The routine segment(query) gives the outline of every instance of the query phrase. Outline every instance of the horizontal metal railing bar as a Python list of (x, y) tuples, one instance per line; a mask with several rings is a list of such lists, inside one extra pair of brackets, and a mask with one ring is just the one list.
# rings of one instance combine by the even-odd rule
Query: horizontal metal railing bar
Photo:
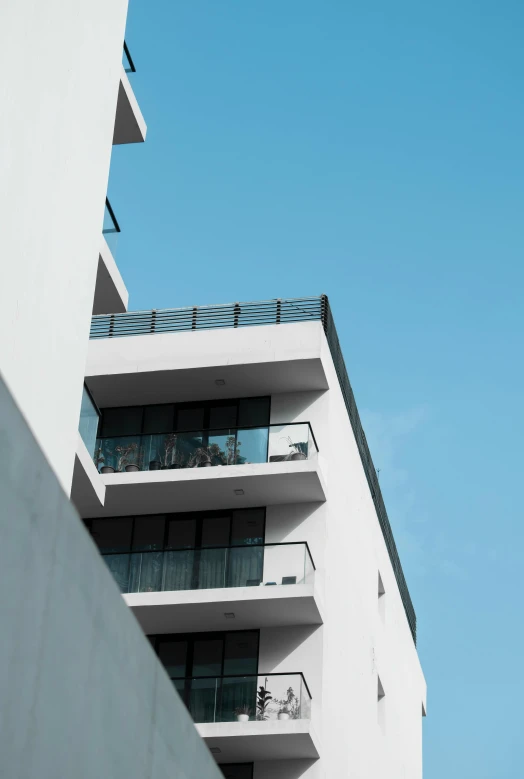
[(118, 222), (114, 213), (113, 209), (107, 196), (106, 195), (105, 204), (108, 211), (112, 221), (115, 227), (115, 231), (117, 232), (121, 232), (121, 230)]
[(101, 552), (102, 557), (123, 554), (139, 554), (172, 552), (203, 551), (221, 549), (249, 549), (261, 547), (266, 548), (278, 546), (297, 545), (305, 546), (308, 553), (309, 558), (314, 570), (317, 570), (314, 562), (307, 542), (277, 542), (275, 543), (257, 544), (219, 545), (215, 545), (203, 547), (165, 547), (161, 549), (146, 549), (148, 550), (132, 549), (124, 550), (117, 552)]
[(313, 699), (303, 673), (301, 672), (279, 672), (265, 673), (257, 672), (259, 673), (247, 674), (233, 674), (211, 675), (184, 677), (169, 676), (174, 681), (189, 681), (207, 679), (224, 679), (228, 678), (239, 679), (246, 679), (263, 677), (286, 676), (300, 676), (306, 688), (310, 700), (314, 700)]
[(128, 47), (126, 42), (124, 39), (123, 48), (124, 52), (130, 66), (130, 72), (134, 73), (136, 72), (136, 68), (135, 66)]
[(319, 452), (318, 446), (310, 423), (305, 421), (299, 422), (279, 423), (275, 423), (268, 425), (241, 426), (214, 428), (205, 428), (185, 430), (174, 430), (150, 433), (142, 433), (115, 435), (98, 436), (96, 440), (103, 440), (127, 438), (140, 438), (148, 436), (165, 435), (182, 435), (191, 433), (195, 434), (204, 433), (220, 433), (225, 436), (227, 431), (232, 431), (241, 432), (249, 430), (269, 430), (270, 428), (295, 426), (302, 425), (307, 425), (311, 434), (317, 452)]
[[(195, 317), (176, 315), (158, 315), (155, 317), (130, 317), (127, 315), (99, 315), (102, 319), (93, 322), (94, 326), (98, 327), (107, 323), (112, 322), (120, 327), (125, 326), (136, 326), (137, 324), (154, 322), (155, 326), (164, 323), (173, 323), (184, 322), (193, 323)], [(227, 315), (229, 319), (241, 318), (247, 322), (267, 322), (268, 318), (246, 312), (242, 312), (238, 314), (231, 313)], [(280, 314), (280, 321), (286, 321), (290, 322), (299, 321), (320, 321), (320, 314), (317, 318), (315, 311), (315, 319), (311, 316), (301, 315), (302, 319), (293, 313), (284, 312)], [(202, 323), (223, 322), (224, 316), (218, 318), (198, 313), (197, 320)], [(271, 321), (275, 318), (272, 316)]]

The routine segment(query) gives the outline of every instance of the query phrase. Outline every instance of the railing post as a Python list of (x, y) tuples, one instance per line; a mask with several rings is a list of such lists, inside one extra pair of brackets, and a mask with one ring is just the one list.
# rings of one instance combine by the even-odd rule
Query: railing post
[(112, 337), (114, 332), (114, 314), (111, 314), (110, 317), (109, 330), (108, 337)]
[(240, 303), (235, 303), (234, 310), (234, 325), (233, 325), (235, 328), (238, 327), (240, 312), (241, 314), (241, 308), (239, 304)]
[(196, 331), (197, 327), (197, 316), (198, 308), (195, 306), (192, 311), (192, 324), (191, 329)]
[(155, 332), (156, 323), (156, 319), (157, 313), (156, 309), (153, 309), (151, 313), (151, 319), (150, 332), (153, 333)]
[(276, 316), (276, 324), (280, 324), (281, 320), (281, 299), (277, 299)]
[(325, 333), (327, 334), (328, 315), (329, 305), (327, 295), (323, 294), (321, 296), (321, 320)]

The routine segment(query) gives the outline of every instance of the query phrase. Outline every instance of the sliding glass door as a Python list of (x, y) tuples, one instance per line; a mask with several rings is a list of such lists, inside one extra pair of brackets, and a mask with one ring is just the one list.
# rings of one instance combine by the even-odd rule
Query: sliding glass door
[(179, 635), (162, 635), (150, 638), (159, 658), (185, 702), (195, 722), (214, 722), (235, 721), (235, 708), (246, 705), (254, 710), (256, 705), (256, 677), (258, 666), (259, 631), (231, 631), (220, 633), (203, 633)]

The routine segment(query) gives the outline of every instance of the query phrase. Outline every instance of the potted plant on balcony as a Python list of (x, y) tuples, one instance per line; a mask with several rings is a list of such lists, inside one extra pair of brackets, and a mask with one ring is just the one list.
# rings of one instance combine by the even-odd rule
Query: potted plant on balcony
[(247, 722), (251, 713), (251, 708), (247, 704), (243, 704), (240, 706), (236, 707), (234, 711), (236, 718), (238, 722)]
[(226, 458), (224, 453), (220, 448), (218, 444), (214, 443), (207, 446), (203, 446), (196, 449), (190, 459), (189, 467), (210, 467), (213, 465), (222, 465), (227, 464)]
[(156, 450), (152, 460), (149, 463), (149, 470), (152, 471), (176, 467), (177, 457), (176, 446), (178, 437), (176, 433), (169, 433), (169, 434), (162, 436), (163, 440)]
[[(260, 721), (268, 719), (268, 713), (269, 705), (273, 699), (270, 692), (264, 687), (260, 686), (257, 692), (257, 702), (256, 706), (257, 708), (256, 719)], [(267, 678), (265, 682), (267, 684)]]
[[(100, 446), (95, 453), (94, 459), (97, 469), (103, 474), (115, 473), (115, 468), (112, 466), (107, 464), (101, 465), (106, 462), (106, 455), (113, 454), (106, 450), (105, 452)], [(103, 465), (100, 467), (98, 466)]]
[[(275, 701), (281, 707), (278, 713), (278, 719), (300, 719), (300, 702), (292, 687), (289, 687), (286, 692), (286, 699), (275, 699)], [(281, 716), (281, 714), (286, 714), (289, 716)]]
[(308, 446), (307, 442), (293, 442), (289, 436), (286, 436), (284, 440), (287, 440), (289, 448), (293, 450), (285, 459), (292, 460), (306, 460), (307, 458)]
[(128, 444), (115, 447), (115, 450), (118, 455), (117, 467), (117, 471), (121, 473), (124, 469), (127, 472), (135, 472), (141, 470), (143, 454), (136, 441)]

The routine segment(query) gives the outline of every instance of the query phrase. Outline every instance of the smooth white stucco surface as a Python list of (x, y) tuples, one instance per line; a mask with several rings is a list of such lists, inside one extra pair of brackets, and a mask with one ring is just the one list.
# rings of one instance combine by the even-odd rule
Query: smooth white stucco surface
[(4, 120), (0, 124), (0, 212), (2, 216), (0, 251), (5, 266), (0, 291), (0, 365), (4, 378), (65, 490), (69, 491), (72, 477), (91, 314), (96, 276), (120, 74), (127, 5), (127, 0), (45, 0), (3, 0), (1, 13), (0, 36), (0, 98)]
[[(133, 402), (151, 402), (156, 378), (162, 370), (164, 399), (181, 400), (192, 384), (183, 378), (192, 372), (192, 382), (198, 382), (198, 371), (208, 371), (204, 384), (198, 388), (198, 397), (240, 397), (263, 365), (265, 390), (271, 393), (271, 424), (310, 421), (319, 447), (318, 461), (322, 478), (322, 496), (306, 501), (289, 480), (276, 495), (269, 478), (255, 505), (266, 505), (266, 543), (286, 541), (308, 542), (315, 564), (315, 600), (319, 605), (323, 624), (260, 624), (259, 673), (303, 673), (312, 693), (311, 724), (319, 738), (319, 760), (274, 759), (282, 753), (270, 753), (255, 764), (255, 779), (266, 779), (270, 774), (283, 779), (330, 779), (335, 776), (365, 779), (422, 779), (422, 710), (427, 699), (425, 682), (325, 336), (318, 322), (235, 330), (118, 339), (90, 344), (89, 369), (106, 392), (116, 398), (121, 390), (117, 381), (140, 376), (133, 388)], [(303, 359), (308, 365), (309, 384), (283, 382), (282, 366), (287, 373)], [(229, 366), (232, 370), (224, 387), (215, 390), (213, 369), (223, 371)], [(249, 486), (249, 474), (238, 470), (238, 487)], [(238, 504), (224, 496), (219, 506), (233, 508)], [(378, 702), (379, 676), (386, 695)], [(111, 480), (123, 481), (124, 475), (106, 477), (108, 490)], [(385, 590), (379, 599), (379, 573)], [(242, 500), (250, 501), (247, 488)], [(173, 499), (170, 510), (179, 510)], [(203, 620), (200, 630), (209, 629)], [(183, 384), (182, 396), (175, 394)]]
[(0, 776), (11, 779), (203, 779), (219, 779), (220, 774), (177, 693), (129, 609), (125, 605), (111, 575), (0, 379), (0, 538), (0, 617), (2, 629), (0, 648)]

